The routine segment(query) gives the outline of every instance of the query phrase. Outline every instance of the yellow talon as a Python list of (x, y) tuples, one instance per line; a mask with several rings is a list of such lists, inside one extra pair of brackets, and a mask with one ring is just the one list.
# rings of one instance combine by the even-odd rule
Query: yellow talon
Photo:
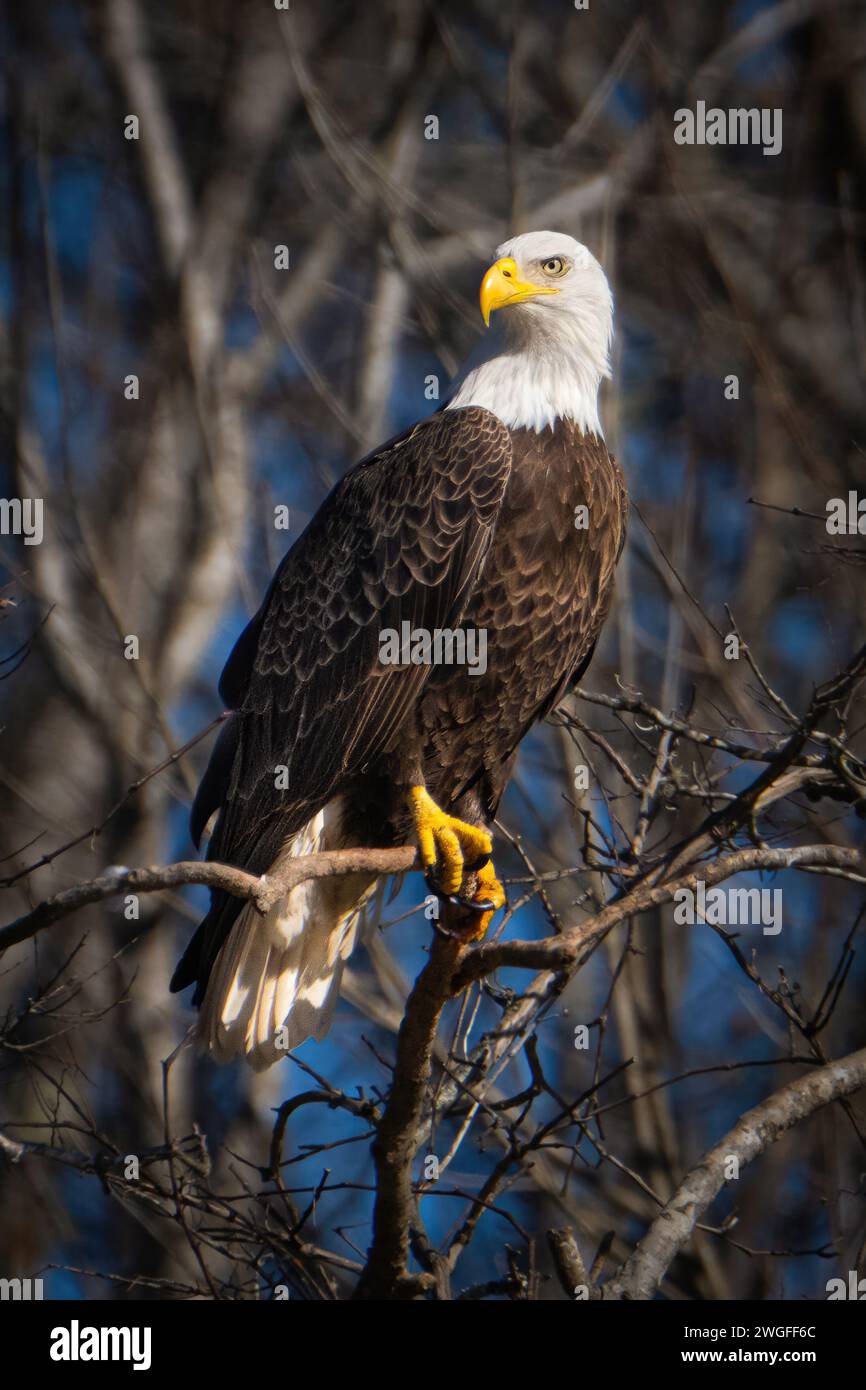
[(494, 904), (496, 910), (504, 906), (506, 901), (505, 890), (496, 875), (493, 863), (489, 861), (477, 873), (478, 886), (476, 892), (473, 896), (480, 901), (488, 901)]
[(506, 899), (504, 888), (498, 879), (492, 862), (488, 861), (476, 874), (477, 888), (473, 895), (474, 899), (480, 902), (486, 901), (493, 903), (493, 908), (483, 913), (473, 934), (473, 939), (481, 939), (486, 933), (495, 912), (505, 905)]
[(475, 861), (490, 855), (493, 841), (486, 831), (449, 815), (437, 805), (421, 785), (412, 788), (410, 793), (415, 830), (422, 863), (426, 873), (436, 872), (437, 880), (443, 894), (450, 895), (458, 891), (463, 879), (464, 860)]

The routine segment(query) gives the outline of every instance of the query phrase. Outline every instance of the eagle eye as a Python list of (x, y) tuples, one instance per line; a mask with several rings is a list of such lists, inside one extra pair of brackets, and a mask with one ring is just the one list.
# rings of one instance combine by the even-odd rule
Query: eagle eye
[(566, 261), (562, 258), (557, 256), (549, 258), (542, 263), (542, 269), (545, 274), (551, 278), (555, 278), (564, 274), (568, 267)]

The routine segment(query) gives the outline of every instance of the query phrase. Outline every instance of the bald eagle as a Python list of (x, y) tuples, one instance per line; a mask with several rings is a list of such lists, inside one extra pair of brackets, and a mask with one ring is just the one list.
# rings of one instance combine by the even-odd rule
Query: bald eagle
[[(609, 372), (613, 300), (605, 273), (588, 249), (567, 235), (534, 231), (500, 245), (480, 287), (481, 312), (488, 331), (439, 410), (357, 463), (341, 480), (280, 564), (259, 609), (230, 654), (218, 688), (231, 714), (222, 729), (192, 808), (191, 829), (196, 845), (215, 814), (207, 857), (259, 874), (275, 871), (290, 857), (336, 847), (416, 844), (429, 881), (444, 895), (458, 895), (468, 878), (480, 937), (506, 898), (490, 858), (494, 818), (524, 734), (555, 706), (588, 665), (611, 600), (614, 570), (625, 539), (627, 496), (621, 470), (604, 445), (597, 407), (598, 385)], [(254, 906), (217, 890), (171, 981), (173, 992), (195, 983), (201, 1043), (221, 1062), (242, 1054), (255, 1069), (267, 1067), (309, 1036), (323, 1037), (336, 1004), (342, 967), (355, 942), (361, 908), (375, 885), (370, 874), (303, 882), (263, 917)], [(397, 657), (385, 649), (397, 634)], [(476, 659), (465, 660), (473, 636)]]

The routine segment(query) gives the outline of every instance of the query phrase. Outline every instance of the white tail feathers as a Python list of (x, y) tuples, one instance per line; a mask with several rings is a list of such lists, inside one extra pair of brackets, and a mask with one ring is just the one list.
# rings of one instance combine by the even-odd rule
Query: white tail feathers
[[(361, 874), (308, 881), (296, 887), (264, 917), (250, 904), (243, 906), (214, 964), (201, 1010), (198, 1033), (203, 1046), (221, 1063), (242, 1055), (255, 1070), (264, 1070), (310, 1036), (321, 1039), (328, 1030), (337, 1001), (343, 965), (354, 947), (362, 907), (376, 878)], [(269, 872), (278, 872), (287, 859), (347, 844), (340, 834), (340, 806), (338, 800), (329, 804), (286, 844)]]

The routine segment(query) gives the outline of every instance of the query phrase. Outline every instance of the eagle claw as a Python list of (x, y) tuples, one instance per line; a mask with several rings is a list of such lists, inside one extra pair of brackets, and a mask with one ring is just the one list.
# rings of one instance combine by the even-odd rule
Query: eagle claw
[(453, 905), (481, 913), (486, 912), (491, 912), (496, 910), (497, 904), (491, 900), (483, 899), (472, 899), (464, 897), (458, 894), (448, 895), (446, 900)]
[(492, 841), (488, 831), (450, 815), (437, 805), (422, 785), (411, 788), (410, 802), (420, 857), (429, 881), (435, 875), (437, 892), (445, 896), (458, 893), (468, 871), (475, 872), (486, 864), (492, 851)]

